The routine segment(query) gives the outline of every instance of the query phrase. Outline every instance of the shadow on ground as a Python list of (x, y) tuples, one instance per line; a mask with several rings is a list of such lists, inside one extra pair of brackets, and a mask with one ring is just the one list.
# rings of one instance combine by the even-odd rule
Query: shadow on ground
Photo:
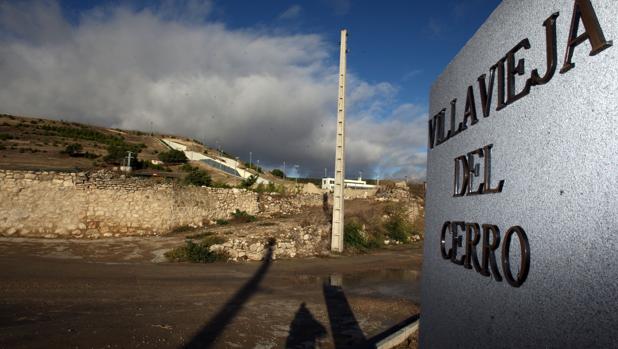
[[(336, 349), (353, 348), (362, 349), (375, 348), (376, 343), (418, 319), (419, 315), (415, 315), (401, 322), (389, 329), (369, 339), (365, 336), (341, 286), (342, 276), (336, 274), (323, 284), (323, 295), (327, 310), (333, 344)], [(217, 340), (251, 297), (260, 289), (260, 284), (267, 273), (272, 263), (273, 246), (275, 245), (275, 239), (268, 240), (267, 249), (262, 264), (249, 281), (231, 297), (229, 301), (205, 324), (183, 348), (212, 348), (217, 344)], [(285, 343), (285, 348), (301, 348), (305, 349), (314, 348), (324, 340), (328, 334), (326, 327), (318, 321), (307, 307), (305, 302), (301, 302), (289, 327), (289, 334)]]
[(273, 246), (275, 245), (275, 239), (269, 239), (267, 246), (267, 251), (264, 257), (263, 263), (250, 280), (225, 304), (217, 314), (213, 316), (210, 320), (191, 340), (184, 348), (211, 348), (217, 339), (242, 308), (243, 306), (259, 288), (261, 282), (265, 276), (272, 263)]

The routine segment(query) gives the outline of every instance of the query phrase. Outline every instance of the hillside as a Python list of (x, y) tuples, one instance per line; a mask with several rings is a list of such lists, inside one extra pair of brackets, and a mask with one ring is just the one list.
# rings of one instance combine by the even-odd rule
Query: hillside
[[(97, 169), (117, 167), (125, 162), (127, 150), (137, 154), (137, 162), (133, 160), (134, 173), (140, 175), (154, 175), (170, 177), (180, 177), (182, 172), (178, 164), (153, 165), (152, 161), (157, 161), (161, 153), (171, 150), (160, 140), (167, 139), (185, 145), (187, 149), (219, 159), (235, 159), (232, 154), (222, 154), (192, 139), (166, 134), (152, 134), (140, 131), (113, 129), (72, 122), (16, 116), (3, 114), (0, 117), (0, 168), (5, 169), (75, 171), (78, 170), (85, 171)], [(203, 162), (191, 161), (191, 165), (207, 170), (214, 181), (230, 185), (237, 185), (241, 180)], [(283, 181), (265, 172), (259, 176), (275, 182)]]

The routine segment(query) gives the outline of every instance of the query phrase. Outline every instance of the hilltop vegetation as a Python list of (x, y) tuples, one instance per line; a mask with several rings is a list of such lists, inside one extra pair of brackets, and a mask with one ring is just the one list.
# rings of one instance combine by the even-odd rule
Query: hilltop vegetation
[[(243, 180), (239, 179), (201, 162), (189, 161), (183, 152), (170, 149), (160, 140), (164, 138), (171, 138), (186, 145), (190, 150), (216, 157), (224, 156), (234, 159), (233, 155), (212, 150), (196, 140), (175, 136), (107, 128), (59, 120), (51, 120), (0, 114), (0, 168), (36, 170), (83, 171), (126, 165), (128, 151), (131, 152), (131, 164), (135, 175), (153, 175), (174, 179), (184, 184), (200, 186), (233, 187), (250, 188), (256, 183), (257, 177), (253, 177)], [(252, 164), (246, 164), (242, 167), (251, 168), (257, 174), (278, 183), (259, 187), (260, 191), (271, 191), (284, 192), (281, 171), (270, 173), (263, 173), (262, 169)], [(190, 163), (189, 167), (182, 167)]]

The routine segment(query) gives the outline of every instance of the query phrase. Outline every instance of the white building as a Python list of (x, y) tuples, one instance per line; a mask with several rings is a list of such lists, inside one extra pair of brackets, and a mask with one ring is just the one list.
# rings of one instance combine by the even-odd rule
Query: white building
[[(368, 184), (360, 178), (356, 180), (345, 179), (344, 184), (345, 188), (358, 189), (373, 189), (377, 186)], [(335, 184), (335, 178), (322, 178), (322, 184), (321, 189), (327, 189), (333, 192)]]

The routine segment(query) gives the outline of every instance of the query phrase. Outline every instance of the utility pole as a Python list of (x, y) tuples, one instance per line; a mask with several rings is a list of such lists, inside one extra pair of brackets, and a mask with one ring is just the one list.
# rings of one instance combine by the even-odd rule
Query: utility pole
[(327, 168), (324, 168), (324, 178), (327, 178)]
[(127, 151), (127, 167), (129, 167), (130, 169), (131, 165), (132, 153), (131, 151)]
[(284, 160), (283, 163), (284, 170), (283, 171), (284, 175), (284, 179), (287, 178), (286, 171), (286, 163)]
[(336, 144), (335, 165), (335, 182), (333, 206), (333, 212), (331, 242), (331, 251), (339, 252), (343, 252), (344, 236), (344, 191), (345, 169), (345, 95), (346, 73), (346, 58), (347, 50), (346, 46), (347, 36), (347, 29), (342, 29), (341, 34), (340, 61), (338, 99)]
[(252, 152), (250, 150), (249, 154), (250, 156), (249, 167), (251, 170), (252, 166)]

